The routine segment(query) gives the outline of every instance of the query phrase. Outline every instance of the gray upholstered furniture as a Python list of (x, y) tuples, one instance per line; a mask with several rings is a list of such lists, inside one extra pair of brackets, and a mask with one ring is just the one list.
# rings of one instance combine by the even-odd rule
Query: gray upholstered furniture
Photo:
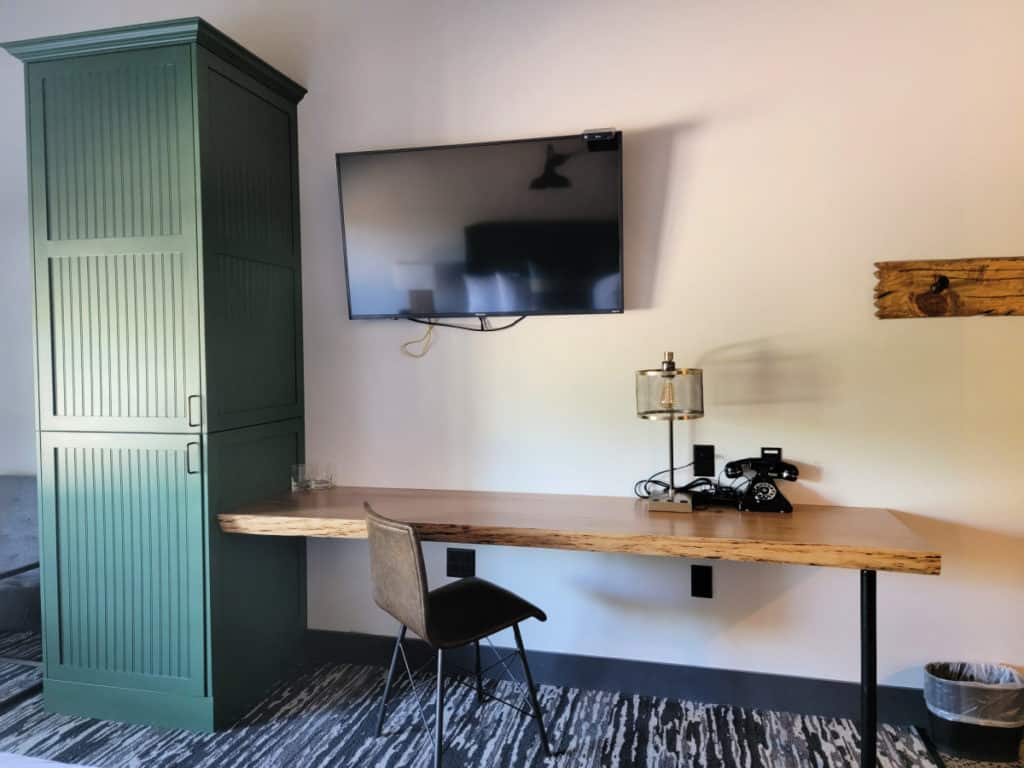
[(0, 548), (0, 575), (13, 574), (0, 579), (0, 632), (40, 631), (39, 555), (38, 518), (36, 499), (36, 480), (35, 476), (0, 475)]

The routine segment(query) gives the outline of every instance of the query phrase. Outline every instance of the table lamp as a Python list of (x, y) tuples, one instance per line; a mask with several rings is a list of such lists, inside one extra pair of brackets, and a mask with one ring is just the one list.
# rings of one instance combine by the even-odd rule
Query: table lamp
[(704, 417), (703, 398), (702, 369), (676, 367), (673, 352), (666, 352), (660, 368), (636, 371), (636, 392), (637, 414), (642, 419), (668, 421), (669, 433), (669, 490), (667, 499), (650, 501), (649, 508), (654, 510), (677, 511), (689, 501), (684, 497), (676, 498), (674, 476), (674, 421), (679, 420), (689, 420)]

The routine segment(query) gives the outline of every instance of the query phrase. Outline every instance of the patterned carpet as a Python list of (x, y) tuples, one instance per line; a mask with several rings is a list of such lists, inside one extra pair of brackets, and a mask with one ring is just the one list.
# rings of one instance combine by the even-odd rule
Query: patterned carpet
[[(42, 672), (40, 668), (5, 662), (0, 662), (0, 703), (40, 683), (42, 679)], [(41, 660), (41, 647), (38, 633), (28, 632), (0, 633), (0, 657), (5, 657), (38, 661)]]
[(26, 659), (31, 660), (41, 660), (42, 656), (40, 634), (36, 632), (29, 632), (0, 632), (0, 656)]
[(0, 702), (5, 701), (42, 682), (42, 671), (37, 668), (0, 662)]
[[(544, 766), (548, 768), (681, 768), (692, 765), (713, 768), (837, 768), (857, 765), (858, 734), (850, 721), (698, 704), (686, 701), (541, 686), (539, 694), (557, 756), (544, 759), (533, 721), (498, 703), (476, 704), (474, 691), (464, 685), (449, 684), (445, 766)], [(195, 734), (54, 715), (44, 712), (38, 695), (0, 713), (0, 751), (106, 768), (130, 766), (141, 768), (250, 768), (342, 766), (384, 768), (428, 768), (432, 762), (431, 745), (407, 684), (395, 686), (397, 695), (381, 738), (371, 736), (384, 677), (381, 668), (335, 664), (319, 667), (279, 687), (232, 729), (216, 734)], [(880, 734), (880, 767), (935, 766), (920, 739), (910, 731), (884, 726)], [(500, 682), (495, 692), (513, 700), (520, 690), (510, 682)], [(426, 674), (421, 692), (426, 703), (431, 680)], [(433, 721), (428, 707), (424, 708), (425, 719)]]

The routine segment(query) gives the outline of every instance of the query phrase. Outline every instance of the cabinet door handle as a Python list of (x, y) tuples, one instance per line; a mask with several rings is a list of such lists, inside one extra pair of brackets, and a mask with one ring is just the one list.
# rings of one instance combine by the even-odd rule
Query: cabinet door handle
[[(189, 442), (186, 448), (186, 472), (189, 474), (199, 474), (201, 471), (201, 447), (199, 442)], [(195, 460), (192, 459), (195, 454)]]
[(187, 398), (188, 426), (193, 427), (201, 426), (202, 421), (201, 404), (201, 395), (192, 395)]

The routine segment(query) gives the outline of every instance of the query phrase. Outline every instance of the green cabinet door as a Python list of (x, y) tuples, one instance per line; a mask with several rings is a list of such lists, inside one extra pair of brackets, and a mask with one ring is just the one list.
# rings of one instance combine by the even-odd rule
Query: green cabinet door
[(53, 432), (41, 434), (41, 521), (45, 662), (46, 682), (82, 683), (194, 697), (205, 696), (205, 605), (202, 447), (198, 436), (64, 433)]
[(173, 432), (199, 431), (202, 427), (202, 396), (194, 102), (191, 49), (184, 45), (30, 63), (27, 72), (31, 202), (36, 295), (39, 423), (42, 430)]

